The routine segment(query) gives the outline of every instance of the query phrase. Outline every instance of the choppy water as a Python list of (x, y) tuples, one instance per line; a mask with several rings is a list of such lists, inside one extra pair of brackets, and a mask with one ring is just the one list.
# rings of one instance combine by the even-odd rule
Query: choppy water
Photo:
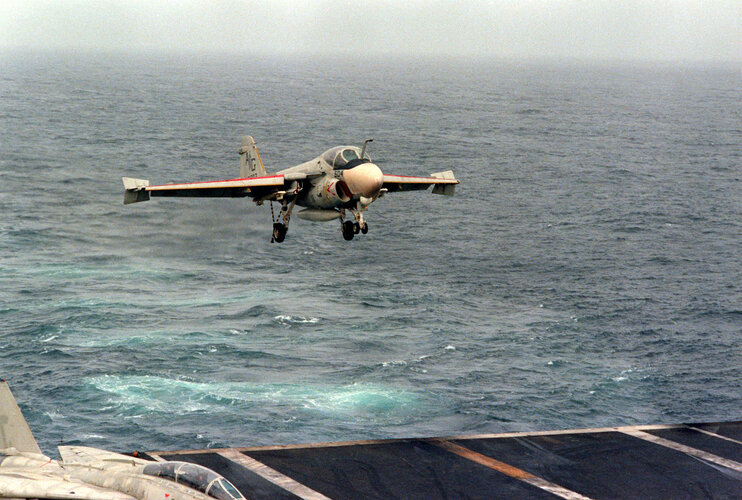
[[(0, 60), (0, 376), (8, 379), (45, 452), (61, 441), (122, 450), (191, 448), (742, 418), (742, 73), (739, 67), (656, 67), (564, 66), (485, 62), (367, 61), (5, 53)], [(370, 154), (387, 173), (422, 174), (453, 168), (462, 183), (453, 199), (419, 193), (391, 195), (374, 204), (369, 213), (370, 234), (345, 242), (336, 223), (317, 224), (295, 219), (285, 243), (270, 245), (270, 211), (247, 200), (160, 200), (124, 207), (120, 177), (127, 175), (163, 182), (236, 176), (239, 136), (255, 135), (265, 164), (282, 168), (311, 158), (329, 147), (375, 137)]]

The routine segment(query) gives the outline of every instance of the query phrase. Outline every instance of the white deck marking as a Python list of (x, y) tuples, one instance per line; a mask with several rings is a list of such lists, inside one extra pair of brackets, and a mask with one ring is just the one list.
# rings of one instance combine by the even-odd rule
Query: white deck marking
[(330, 500), (329, 498), (314, 490), (277, 471), (258, 461), (233, 449), (225, 449), (216, 453), (238, 464), (259, 475), (270, 482), (306, 500)]
[(534, 475), (528, 472), (508, 464), (482, 454), (478, 453), (463, 446), (444, 440), (430, 440), (429, 442), (459, 456), (475, 462), (541, 489), (568, 500), (591, 500), (590, 498)]
[(239, 451), (259, 451), (282, 450), (324, 448), (414, 442), (414, 441), (451, 440), (486, 439), (543, 436), (552, 436), (595, 433), (616, 432), (624, 430), (652, 430), (686, 428), (686, 425), (675, 424), (671, 425), (651, 425), (616, 427), (573, 429), (545, 431), (532, 431), (459, 435), (436, 437), (381, 439), (311, 443), (284, 445), (254, 446), (248, 447), (226, 448), (195, 449), (160, 451), (153, 451), (149, 453), (168, 455), (211, 453), (233, 449)]
[(622, 433), (663, 446), (679, 451), (691, 456), (740, 472), (742, 472), (742, 464), (733, 460), (720, 457), (711, 453), (688, 446), (639, 430), (621, 430)]
[(741, 441), (725, 436), (706, 430), (697, 427), (689, 426), (688, 428), (695, 431), (711, 436), (717, 438), (728, 441), (738, 444), (742, 445), (742, 441)]

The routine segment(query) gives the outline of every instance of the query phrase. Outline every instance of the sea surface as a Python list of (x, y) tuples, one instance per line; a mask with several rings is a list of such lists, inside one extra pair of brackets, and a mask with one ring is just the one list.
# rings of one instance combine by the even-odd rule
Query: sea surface
[[(742, 419), (742, 67), (659, 64), (549, 63), (485, 60), (388, 60), (198, 55), (7, 52), (0, 54), (0, 377), (8, 380), (44, 452), (54, 456), (59, 443), (89, 445), (118, 451), (178, 449)], [(269, 171), (309, 160), (331, 147), (375, 138), (368, 151), (384, 172), (417, 176), (452, 169), (461, 182), (453, 198), (422, 192), (391, 194), (375, 202), (367, 214), (370, 233), (345, 242), (338, 223), (313, 223), (294, 218), (285, 242), (272, 245), (270, 209), (245, 199), (159, 199), (124, 207), (122, 175), (149, 179), (154, 183), (230, 178), (238, 175), (240, 136), (253, 134)]]

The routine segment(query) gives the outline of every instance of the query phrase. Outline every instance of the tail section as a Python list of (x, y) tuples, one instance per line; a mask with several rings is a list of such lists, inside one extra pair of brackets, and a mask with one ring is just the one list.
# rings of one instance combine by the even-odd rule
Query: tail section
[(14, 448), (21, 452), (41, 453), (41, 451), (5, 380), (0, 380), (0, 449), (9, 448)]
[(241, 146), (239, 151), (240, 155), (240, 174), (241, 178), (263, 177), (267, 174), (258, 152), (255, 142), (252, 136), (243, 136), (241, 140)]

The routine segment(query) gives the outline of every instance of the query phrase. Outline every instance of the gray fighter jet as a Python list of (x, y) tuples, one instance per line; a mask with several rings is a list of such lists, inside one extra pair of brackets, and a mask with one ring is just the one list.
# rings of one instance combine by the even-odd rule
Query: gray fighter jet
[(78, 446), (58, 446), (61, 460), (53, 460), (42, 453), (5, 381), (0, 379), (0, 498), (25, 499), (137, 500), (237, 500), (245, 498), (231, 483), (218, 474), (202, 466), (185, 462), (154, 462), (94, 448)]
[[(428, 177), (385, 175), (366, 153), (366, 148), (371, 139), (365, 141), (362, 148), (351, 146), (338, 146), (330, 149), (312, 160), (271, 174), (267, 174), (252, 136), (244, 136), (239, 153), (241, 157), (240, 178), (226, 180), (157, 185), (150, 185), (148, 180), (123, 178), (125, 190), (124, 204), (150, 200), (150, 196), (204, 197), (251, 197), (257, 205), (270, 201), (273, 221), (273, 241), (282, 242), (286, 235), (291, 215), (295, 205), (306, 207), (296, 215), (306, 220), (319, 221), (340, 220), (343, 237), (347, 240), (352, 240), (355, 234), (369, 232), (363, 213), (372, 202), (390, 192), (423, 190), (432, 185), (434, 194), (453, 195), (455, 187), (459, 182), (451, 171), (435, 173)], [(273, 210), (273, 201), (280, 203), (280, 211), (277, 217)], [(352, 214), (352, 220), (346, 217), (346, 210)]]

